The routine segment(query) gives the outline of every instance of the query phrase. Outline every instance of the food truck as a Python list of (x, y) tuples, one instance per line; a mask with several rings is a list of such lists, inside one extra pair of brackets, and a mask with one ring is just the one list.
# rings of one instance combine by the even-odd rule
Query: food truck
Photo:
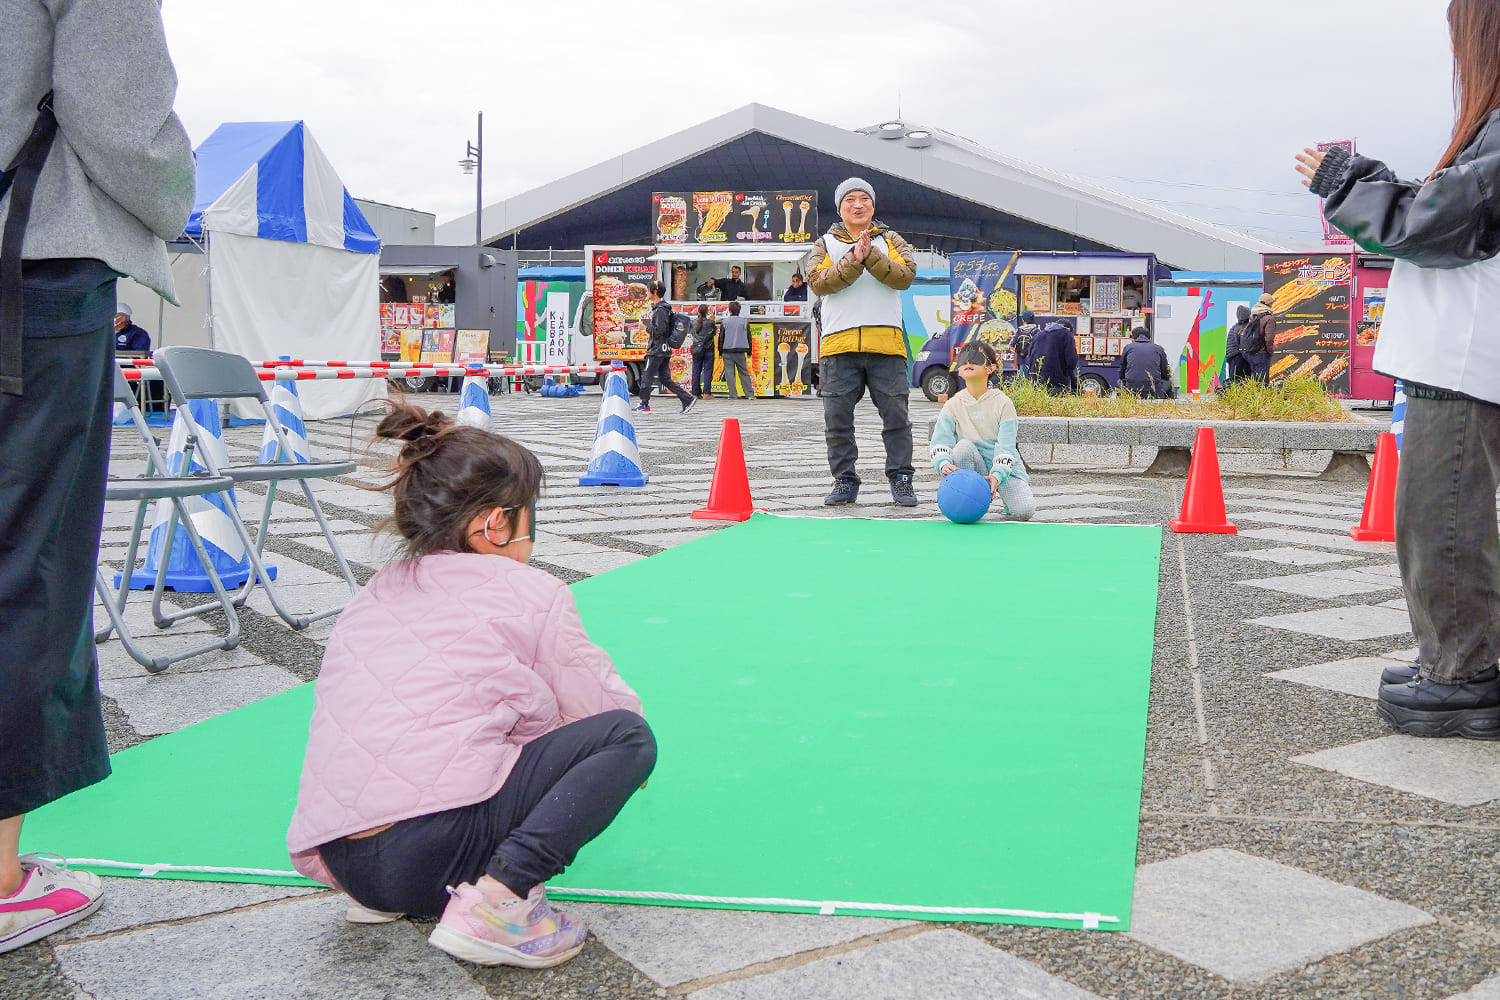
[[(756, 396), (802, 397), (812, 395), (812, 371), (817, 359), (817, 340), (811, 319), (815, 297), (808, 288), (805, 301), (785, 301), (793, 272), (800, 272), (818, 232), (817, 195), (811, 190), (789, 191), (658, 192), (652, 195), (651, 218), (654, 246), (587, 246), (585, 276), (592, 303), (594, 355), (599, 362), (623, 361), (632, 392), (644, 369), (650, 282), (662, 281), (672, 311), (692, 315), (704, 303), (718, 320), (730, 314), (723, 291), (735, 268), (744, 287), (740, 312), (750, 320), (751, 347), (748, 364)], [(674, 380), (686, 385), (692, 369), (689, 344), (675, 351), (670, 368)], [(727, 392), (720, 358), (714, 358), (713, 392)]]
[(1394, 381), (1373, 371), (1373, 357), (1383, 315), (1387, 287), (1393, 259), (1352, 249), (1330, 252), (1264, 254), (1263, 290), (1272, 295), (1272, 330), (1268, 340), (1272, 355), (1270, 375), (1273, 382), (1292, 377), (1310, 377), (1322, 382), (1332, 396), (1385, 402), (1394, 399)]
[(917, 354), (911, 381), (932, 400), (951, 391), (949, 369), (955, 350), (976, 336), (996, 349), (1006, 375), (1013, 375), (1020, 363), (1011, 345), (1020, 313), (1030, 310), (1041, 326), (1058, 319), (1073, 327), (1078, 350), (1080, 391), (1105, 394), (1117, 383), (1119, 358), (1134, 326), (1151, 328), (1158, 266), (1153, 254), (991, 251), (953, 254), (950, 258), (951, 323), (945, 332), (928, 340)]

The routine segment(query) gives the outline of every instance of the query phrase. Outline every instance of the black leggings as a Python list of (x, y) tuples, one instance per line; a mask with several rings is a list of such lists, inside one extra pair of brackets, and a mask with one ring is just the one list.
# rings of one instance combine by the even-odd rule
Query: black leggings
[(656, 744), (648, 724), (635, 713), (616, 709), (565, 726), (526, 744), (502, 788), (491, 798), (472, 805), (405, 820), (372, 837), (331, 841), (319, 848), (322, 859), (343, 888), (358, 902), (373, 909), (429, 917), (440, 916), (447, 902), (446, 886), (475, 881), (486, 873), (520, 896), (563, 871), (581, 847), (605, 829), (651, 772), (656, 761)]

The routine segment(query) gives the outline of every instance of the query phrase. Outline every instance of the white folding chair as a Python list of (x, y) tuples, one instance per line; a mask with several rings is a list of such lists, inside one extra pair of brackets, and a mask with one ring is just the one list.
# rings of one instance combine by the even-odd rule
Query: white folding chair
[[(279, 481), (298, 481), (352, 597), (360, 590), (319, 502), (311, 489), (310, 481), (348, 475), (358, 468), (354, 462), (332, 463), (299, 462), (289, 457), (295, 453), (270, 403), (268, 393), (249, 361), (237, 355), (192, 347), (166, 347), (152, 355), (188, 429), (187, 461), (197, 447), (199, 459), (212, 475), (224, 475), (235, 483), (266, 482), (267, 492), (258, 532), (254, 540), (232, 504), (234, 526), (244, 543), (253, 571), (233, 601), (242, 608), (257, 585), (263, 586), (274, 610), (291, 628), (299, 630), (341, 611), (345, 603), (314, 613), (297, 615), (284, 608), (278, 587), (267, 572), (262, 557)], [(221, 467), (212, 450), (202, 445), (206, 433), (193, 418), (187, 402), (197, 399), (255, 399), (280, 444), (277, 461), (272, 463)]]
[[(238, 616), (205, 549), (200, 536), (183, 501), (187, 498), (225, 492), (234, 484), (227, 476), (172, 476), (145, 420), (129, 383), (117, 368), (114, 375), (114, 402), (124, 405), (145, 445), (147, 457), (146, 475), (141, 477), (110, 477), (106, 487), (106, 501), (133, 501), (138, 504), (126, 556), (122, 567), (120, 588), (112, 588), (102, 565), (96, 567), (95, 589), (112, 624), (95, 632), (96, 643), (105, 641), (116, 631), (127, 653), (150, 672), (159, 672), (173, 663), (213, 650), (231, 650), (239, 644), (240, 625)], [(154, 589), (153, 616), (158, 628), (165, 628), (184, 614), (164, 615), (160, 606), (168, 559), (177, 526), (180, 522), (213, 587), (216, 601), (201, 606), (196, 612), (213, 609), (224, 611), (228, 627), (227, 633), (213, 642), (164, 655), (152, 656), (138, 645), (124, 618), (141, 533), (147, 508), (156, 500), (169, 500), (171, 507)]]

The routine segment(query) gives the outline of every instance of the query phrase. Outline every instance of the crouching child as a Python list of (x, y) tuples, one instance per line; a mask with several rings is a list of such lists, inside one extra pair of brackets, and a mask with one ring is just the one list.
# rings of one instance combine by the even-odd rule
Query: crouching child
[(1009, 519), (1028, 521), (1034, 516), (1036, 507), (1024, 464), (1017, 449), (1017, 412), (1011, 399), (1002, 391), (989, 385), (990, 378), (998, 369), (998, 357), (990, 345), (975, 340), (962, 347), (956, 360), (956, 371), (966, 386), (946, 402), (936, 422), (929, 449), (935, 470), (944, 477), (962, 468), (977, 472), (989, 481), (993, 496), (1001, 500)]

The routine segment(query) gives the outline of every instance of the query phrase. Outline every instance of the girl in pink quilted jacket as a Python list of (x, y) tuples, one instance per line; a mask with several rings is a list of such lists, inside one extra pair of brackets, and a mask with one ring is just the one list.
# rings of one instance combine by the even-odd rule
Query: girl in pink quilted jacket
[(567, 586), (529, 565), (543, 470), (532, 452), (504, 437), (456, 424), (448, 417), (398, 403), (378, 426), (376, 435), (402, 442), (392, 484), (395, 530), (403, 540), (405, 557), (380, 570), (343, 612), (328, 642), (317, 684), (307, 752), (288, 842), (297, 871), (349, 893), (348, 919), (365, 923), (388, 922), (406, 914), (441, 918), (429, 939), (434, 946), (470, 962), (540, 968), (564, 962), (581, 951), (587, 931), (579, 921), (550, 909), (543, 884), (571, 863), (579, 849), (607, 826), (655, 766), (656, 746), (636, 695), (619, 677), (606, 653), (589, 641)]

